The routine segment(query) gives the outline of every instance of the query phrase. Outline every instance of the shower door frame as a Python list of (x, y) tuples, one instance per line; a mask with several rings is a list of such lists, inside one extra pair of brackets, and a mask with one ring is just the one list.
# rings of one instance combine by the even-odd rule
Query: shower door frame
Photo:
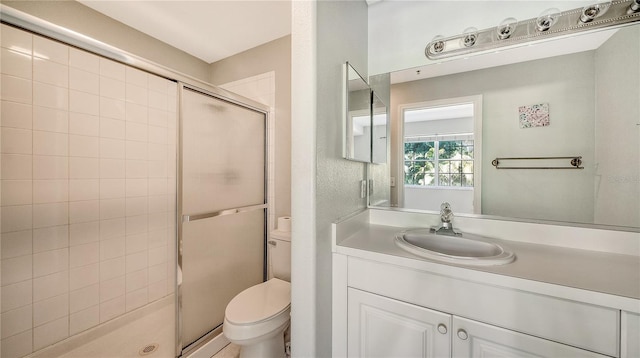
[[(269, 114), (269, 107), (217, 87), (209, 86), (205, 89), (182, 81), (178, 81), (178, 97), (177, 156), (177, 183), (176, 238), (177, 248), (176, 271), (182, 272), (183, 261), (182, 252), (182, 245), (183, 233), (182, 226), (184, 222), (257, 210), (264, 210), (263, 230), (264, 234), (263, 243), (263, 282), (267, 277), (267, 252), (268, 218), (269, 205), (268, 200), (269, 165), (268, 158), (270, 121)], [(190, 216), (183, 213), (182, 202), (183, 164), (182, 160), (183, 150), (183, 130), (184, 116), (183, 95), (185, 90), (190, 90), (206, 96), (256, 112), (264, 115), (264, 146), (263, 157), (264, 163), (263, 204), (237, 208), (230, 208), (216, 212), (206, 213)], [(176, 320), (175, 324), (176, 332), (176, 357), (184, 356), (194, 352), (222, 333), (222, 323), (218, 326), (197, 340), (185, 346), (182, 337), (183, 330), (182, 303), (182, 285), (176, 279)]]

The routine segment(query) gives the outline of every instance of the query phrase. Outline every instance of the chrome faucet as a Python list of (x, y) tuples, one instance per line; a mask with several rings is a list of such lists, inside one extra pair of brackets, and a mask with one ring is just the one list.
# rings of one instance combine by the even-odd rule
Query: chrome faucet
[(453, 228), (452, 222), (454, 215), (453, 210), (452, 212), (451, 206), (447, 201), (441, 204), (440, 216), (441, 220), (441, 227), (438, 228), (432, 227), (430, 231), (438, 235), (460, 236), (463, 234)]

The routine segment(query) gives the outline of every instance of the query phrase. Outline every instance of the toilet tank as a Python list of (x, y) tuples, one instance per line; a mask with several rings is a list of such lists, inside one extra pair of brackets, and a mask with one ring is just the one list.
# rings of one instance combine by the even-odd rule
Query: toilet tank
[(275, 230), (270, 233), (270, 237), (268, 243), (269, 265), (272, 277), (278, 278), (290, 282), (291, 272), (291, 233)]

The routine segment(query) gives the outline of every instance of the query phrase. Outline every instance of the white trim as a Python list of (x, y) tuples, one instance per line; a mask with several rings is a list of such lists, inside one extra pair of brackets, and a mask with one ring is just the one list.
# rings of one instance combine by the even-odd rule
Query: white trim
[[(416, 109), (428, 107), (437, 107), (448, 106), (465, 103), (473, 103), (474, 107), (474, 118), (473, 116), (474, 128), (473, 132), (474, 140), (474, 197), (473, 202), (474, 214), (480, 214), (482, 206), (481, 198), (482, 158), (482, 109), (483, 97), (480, 93), (479, 95), (450, 98), (438, 100), (403, 104), (398, 106), (399, 115), (398, 128), (397, 155), (396, 180), (398, 206), (404, 208), (404, 114), (406, 110)], [(403, 178), (402, 182), (399, 178)]]

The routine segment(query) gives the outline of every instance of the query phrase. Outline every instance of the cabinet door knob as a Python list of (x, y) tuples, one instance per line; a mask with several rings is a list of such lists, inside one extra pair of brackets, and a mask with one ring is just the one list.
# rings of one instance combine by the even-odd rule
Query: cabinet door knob
[(457, 336), (462, 340), (464, 340), (468, 339), (468, 335), (466, 331), (463, 329), (459, 329), (457, 332)]
[(446, 325), (441, 323), (437, 327), (438, 332), (442, 334), (446, 334), (448, 330)]

